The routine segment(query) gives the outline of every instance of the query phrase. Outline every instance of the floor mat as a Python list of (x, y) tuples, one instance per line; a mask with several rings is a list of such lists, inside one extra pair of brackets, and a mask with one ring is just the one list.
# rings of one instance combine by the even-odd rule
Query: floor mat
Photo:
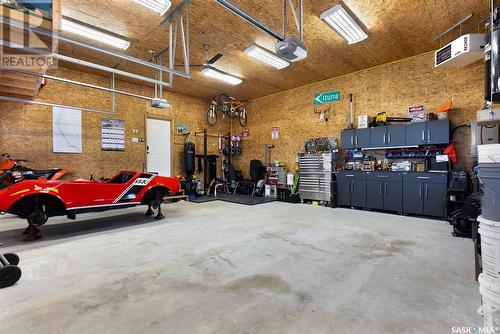
[(246, 205), (255, 205), (273, 202), (277, 199), (271, 198), (237, 194), (226, 194), (218, 194), (217, 197), (210, 196), (210, 197), (205, 196), (197, 198), (193, 200), (190, 200), (190, 202), (199, 203), (204, 203), (218, 200), (228, 202)]

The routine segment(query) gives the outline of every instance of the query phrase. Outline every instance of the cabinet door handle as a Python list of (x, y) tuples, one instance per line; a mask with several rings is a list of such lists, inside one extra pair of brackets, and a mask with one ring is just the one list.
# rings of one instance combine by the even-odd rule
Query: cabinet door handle
[(354, 181), (351, 181), (351, 193), (354, 193), (354, 188), (355, 190), (354, 185)]
[(422, 198), (422, 187), (420, 184), (419, 189), (419, 197)]
[(425, 196), (427, 199), (429, 194), (428, 186), (426, 183)]
[(388, 184), (386, 181), (385, 183), (385, 195), (387, 195), (388, 188)]
[(430, 177), (416, 177), (419, 179), (430, 179)]
[(383, 142), (385, 145), (386, 141), (386, 134), (383, 134)]
[(430, 143), (431, 139), (431, 131), (429, 128), (427, 132), (428, 132), (428, 140)]
[(422, 130), (422, 134), (421, 132), (422, 136), (422, 139), (421, 137), (422, 141), (425, 141), (425, 130)]
[(354, 144), (354, 138), (355, 137), (351, 136), (351, 146), (355, 145)]
[(356, 146), (360, 145), (359, 144), (359, 138), (360, 137), (356, 136)]
[(380, 182), (380, 189), (379, 190), (381, 196), (382, 194), (382, 182)]
[(388, 136), (388, 141), (390, 144), (392, 140), (391, 135), (390, 133)]

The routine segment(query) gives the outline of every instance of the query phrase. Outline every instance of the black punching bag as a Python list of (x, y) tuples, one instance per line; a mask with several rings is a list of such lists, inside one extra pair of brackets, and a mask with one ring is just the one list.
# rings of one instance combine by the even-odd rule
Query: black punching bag
[(186, 142), (184, 145), (184, 170), (188, 177), (192, 176), (192, 175), (195, 171), (195, 144), (191, 142)]

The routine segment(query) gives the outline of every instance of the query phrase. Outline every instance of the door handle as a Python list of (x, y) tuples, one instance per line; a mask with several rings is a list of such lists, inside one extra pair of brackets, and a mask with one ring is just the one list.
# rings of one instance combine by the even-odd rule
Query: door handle
[(351, 181), (351, 193), (354, 193), (354, 181)]
[(428, 186), (426, 183), (425, 196), (427, 199), (428, 197), (429, 191), (428, 190)]
[(388, 134), (388, 142), (391, 143), (392, 139), (391, 134)]
[(389, 183), (385, 182), (385, 190), (384, 194), (387, 195), (388, 188), (388, 184)]
[(146, 147), (147, 152), (145, 153), (149, 154), (149, 146), (146, 146)]
[(386, 134), (383, 134), (383, 143), (386, 143)]
[(431, 130), (429, 129), (427, 130), (428, 134), (428, 140), (430, 143), (431, 139)]
[(420, 184), (419, 189), (419, 197), (422, 198), (422, 187)]
[(425, 141), (425, 130), (422, 130), (422, 139), (421, 137), (422, 141)]
[(379, 190), (381, 196), (382, 194), (382, 182), (380, 182), (380, 189)]
[(354, 136), (351, 136), (351, 146), (355, 145), (354, 144)]
[(356, 136), (356, 146), (358, 146), (359, 142), (359, 138), (360, 137)]

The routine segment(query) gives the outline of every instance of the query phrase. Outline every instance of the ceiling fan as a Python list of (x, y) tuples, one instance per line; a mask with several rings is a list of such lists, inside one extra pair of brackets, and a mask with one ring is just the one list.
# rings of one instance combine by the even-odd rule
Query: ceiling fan
[[(203, 64), (199, 65), (189, 65), (192, 67), (209, 67), (211, 66), (219, 60), (223, 55), (222, 53), (218, 53), (211, 58), (209, 60), (208, 56), (209, 58), (208, 52), (209, 54), (209, 46), (208, 44), (204, 44), (203, 46), (205, 50), (205, 61)], [(222, 52), (224, 51), (223, 49)]]

